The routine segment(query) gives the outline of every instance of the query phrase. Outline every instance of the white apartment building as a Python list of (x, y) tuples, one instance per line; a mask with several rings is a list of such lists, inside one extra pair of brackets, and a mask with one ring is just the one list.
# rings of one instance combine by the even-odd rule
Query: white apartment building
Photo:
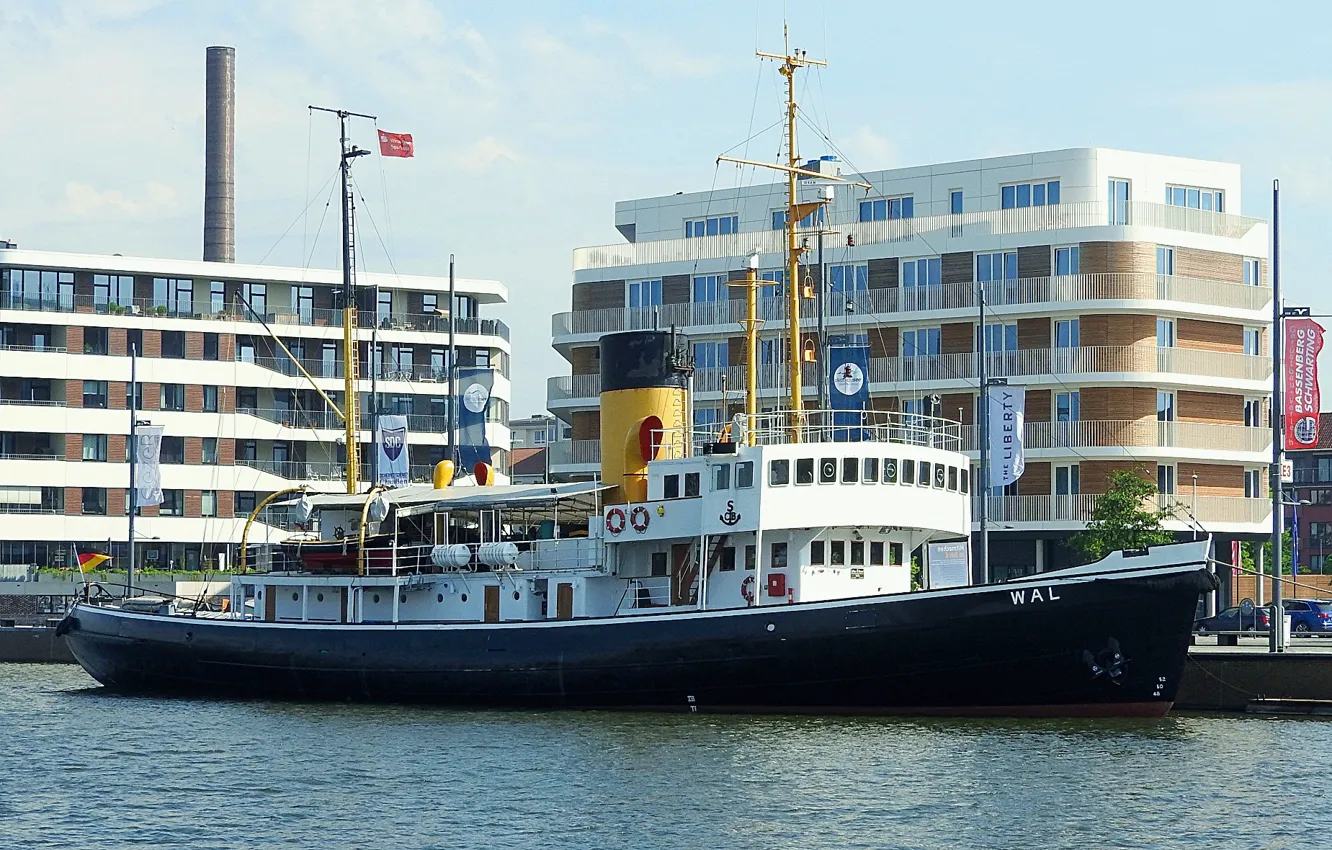
[[(343, 489), (344, 425), (268, 334), (266, 323), (337, 406), (344, 407), (341, 271), (178, 260), (39, 252), (0, 242), (0, 563), (64, 566), (75, 550), (110, 552), (125, 566), (129, 350), (138, 352), (139, 420), (165, 427), (161, 451), (163, 505), (141, 508), (136, 525), (138, 567), (198, 569), (218, 565), (222, 552), (232, 564), (245, 518), (264, 495), (300, 484), (331, 491)], [(356, 330), (364, 480), (370, 473), (372, 371), (378, 369), (379, 410), (408, 416), (411, 475), (424, 482), (447, 450), (449, 289), (447, 278), (363, 273), (357, 277), (359, 326)], [(497, 281), (459, 279), (454, 312), (459, 367), (494, 367), (494, 384), (486, 429), (499, 472), (508, 470), (509, 328), (481, 312), (507, 301), (507, 289)], [(262, 525), (250, 531), (252, 541), (273, 530)], [(269, 512), (278, 525), (285, 515)]]
[[(1269, 433), (1271, 288), (1267, 277), (1268, 229), (1264, 220), (1242, 216), (1239, 165), (1104, 149), (1072, 149), (847, 175), (874, 188), (837, 187), (823, 222), (813, 213), (798, 229), (807, 248), (799, 285), (816, 296), (803, 301), (804, 360), (839, 340), (869, 345), (871, 402), (875, 409), (933, 413), (959, 420), (966, 445), (974, 449), (979, 347), (985, 346), (987, 374), (1026, 388), (1026, 472), (1017, 483), (989, 495), (991, 577), (999, 579), (1068, 563), (1066, 539), (1084, 525), (1111, 472), (1130, 468), (1155, 478), (1166, 502), (1178, 510), (1177, 532), (1197, 526), (1225, 541), (1264, 533), (1270, 518), (1265, 469), (1271, 454)], [(572, 375), (549, 379), (548, 408), (572, 427), (572, 439), (551, 448), (552, 477), (593, 476), (599, 464), (597, 340), (603, 332), (673, 325), (689, 336), (694, 358), (692, 405), (695, 425), (722, 423), (742, 408), (744, 385), (743, 289), (725, 284), (742, 275), (748, 253), (759, 251), (761, 276), (775, 284), (761, 300), (760, 393), (765, 408), (785, 407), (787, 342), (784, 258), (785, 184), (776, 183), (618, 202), (614, 222), (624, 242), (575, 250), (571, 311), (553, 316), (553, 347), (570, 362)], [(804, 362), (805, 405), (816, 406), (820, 363)], [(819, 180), (803, 180), (802, 201), (816, 200)], [(978, 321), (978, 293), (986, 304), (983, 332)], [(827, 157), (806, 167), (836, 167)]]

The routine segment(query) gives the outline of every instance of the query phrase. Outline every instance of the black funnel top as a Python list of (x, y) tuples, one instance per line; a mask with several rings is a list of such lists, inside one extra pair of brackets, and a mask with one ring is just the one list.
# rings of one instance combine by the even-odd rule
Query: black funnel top
[(692, 370), (683, 351), (688, 339), (682, 335), (666, 331), (631, 331), (604, 335), (600, 340), (601, 391), (670, 387), (687, 388), (689, 374)]

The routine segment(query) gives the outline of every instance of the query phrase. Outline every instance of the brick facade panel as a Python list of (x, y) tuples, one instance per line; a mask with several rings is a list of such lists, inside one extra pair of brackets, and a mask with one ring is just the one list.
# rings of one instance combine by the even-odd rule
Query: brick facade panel
[(201, 516), (202, 491), (198, 490), (186, 490), (184, 493), (184, 516), (196, 518)]
[(1028, 389), (1025, 398), (1025, 420), (1031, 422), (1048, 422), (1052, 420), (1052, 390), (1047, 390)]
[(595, 346), (588, 347), (578, 347), (571, 350), (572, 375), (600, 375), (600, 367), (599, 348)]
[(868, 288), (873, 289), (880, 289), (893, 288), (899, 286), (900, 258), (868, 259)]
[(1018, 495), (1041, 496), (1050, 495), (1052, 491), (1051, 482), (1051, 463), (1047, 461), (1027, 463), (1024, 472), (1018, 482)]
[(68, 408), (82, 408), (83, 386), (83, 380), (74, 378), (67, 378), (65, 382), (65, 392), (66, 396), (65, 401)]
[(1080, 246), (1080, 270), (1081, 274), (1098, 273), (1131, 273), (1156, 274), (1156, 245), (1152, 243), (1128, 242), (1082, 242)]
[(127, 461), (126, 446), (129, 438), (126, 435), (113, 434), (108, 436), (108, 462), (123, 463)]
[(1244, 397), (1239, 395), (1188, 391), (1179, 391), (1177, 395), (1177, 416), (1180, 421), (1216, 424), (1243, 425)]
[(185, 386), (185, 411), (198, 412), (203, 410), (203, 386), (190, 384)]
[(65, 511), (65, 515), (80, 515), (82, 512), (82, 487), (64, 487)]
[(944, 253), (941, 258), (941, 280), (943, 284), (958, 283), (970, 283), (974, 281), (974, 270), (975, 264), (972, 252)]
[(142, 331), (143, 345), (143, 349), (142, 356), (152, 358), (161, 358), (161, 331), (153, 329), (146, 329)]
[(1156, 414), (1156, 392), (1154, 388), (1144, 387), (1083, 387), (1080, 391), (1080, 412), (1082, 421), (1131, 420), (1154, 419)]
[(235, 387), (223, 386), (219, 388), (219, 413), (234, 413), (235, 409)]
[(218, 358), (219, 362), (230, 362), (235, 360), (236, 354), (236, 340), (234, 334), (222, 334), (219, 336), (218, 353)]
[(579, 411), (572, 414), (572, 440), (591, 440), (600, 439), (599, 411)]
[(160, 410), (160, 405), (161, 397), (159, 383), (141, 383), (142, 405), (142, 409), (148, 411), (153, 411)]
[(234, 491), (219, 491), (217, 495), (217, 513), (220, 518), (229, 518), (234, 516)]
[(663, 299), (663, 304), (688, 303), (690, 299), (690, 275), (668, 275), (662, 277)]
[(1175, 248), (1175, 272), (1177, 276), (1218, 280), (1236, 283), (1243, 283), (1243, 255), (1186, 248)]
[(186, 359), (193, 360), (203, 360), (203, 344), (204, 336), (203, 332), (187, 331), (185, 334), (185, 353)]
[(1122, 461), (1084, 461), (1080, 462), (1079, 479), (1081, 491), (1086, 494), (1101, 494), (1106, 491), (1110, 477), (1113, 473), (1122, 470), (1132, 471), (1155, 485), (1155, 463), (1151, 461), (1124, 460)]
[(124, 356), (128, 355), (127, 329), (123, 328), (112, 327), (108, 329), (108, 350), (110, 355), (115, 356)]
[(975, 404), (975, 399), (972, 393), (954, 393), (941, 395), (940, 412), (943, 417), (951, 420), (956, 419), (964, 424), (973, 424), (973, 420)]
[(1149, 343), (1154, 347), (1156, 335), (1156, 317), (1152, 315), (1122, 315), (1092, 314), (1081, 316), (1079, 325), (1080, 343), (1083, 347), (1096, 346), (1121, 346), (1139, 343)]
[(1052, 340), (1051, 319), (1047, 317), (1035, 317), (1037, 318), (1018, 319), (1017, 324), (1017, 345), (1020, 350), (1052, 348)]
[(1052, 274), (1052, 251), (1050, 245), (1022, 246), (1017, 249), (1018, 277), (1023, 278), (1044, 277)]
[(617, 280), (590, 282), (574, 284), (572, 288), (572, 309), (576, 311), (624, 307), (626, 302), (626, 293), (625, 280)]
[(218, 465), (234, 465), (235, 461), (235, 441), (230, 438), (218, 438)]
[(974, 351), (973, 338), (975, 332), (973, 323), (968, 322), (943, 324), (941, 329), (940, 353), (947, 354), (962, 353)]
[(1197, 491), (1199, 496), (1221, 496), (1240, 497), (1244, 495), (1244, 467), (1213, 464), (1181, 462), (1177, 466), (1176, 494), (1186, 499), (1192, 494), (1192, 475), (1198, 474), (1198, 484)]
[(1180, 318), (1176, 324), (1176, 343), (1179, 347), (1220, 352), (1243, 353), (1243, 325), (1236, 324)]
[(897, 357), (900, 353), (899, 328), (894, 326), (890, 327), (877, 326), (869, 328), (870, 357)]
[(65, 440), (66, 449), (65, 452), (65, 460), (68, 462), (81, 462), (82, 458), (82, 434), (67, 434)]
[(66, 327), (66, 350), (70, 353), (79, 354), (83, 354), (83, 349), (84, 327), (77, 325), (70, 325)]
[(126, 495), (127, 491), (123, 488), (109, 488), (107, 495), (108, 516), (115, 516), (122, 517), (127, 516), (127, 502)]
[(128, 382), (108, 382), (108, 409), (123, 410), (127, 409), (127, 390)]
[(198, 437), (190, 437), (188, 436), (184, 438), (185, 465), (200, 465), (202, 462), (202, 438)]

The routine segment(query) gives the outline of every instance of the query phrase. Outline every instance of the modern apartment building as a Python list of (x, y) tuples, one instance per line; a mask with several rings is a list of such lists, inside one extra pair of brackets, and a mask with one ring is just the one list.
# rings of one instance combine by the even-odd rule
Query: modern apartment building
[(1295, 541), (1295, 557), (1300, 573), (1332, 574), (1332, 413), (1321, 413), (1320, 418), (1319, 438), (1316, 447), (1305, 450), (1290, 450), (1287, 454), (1293, 468), (1294, 482), (1285, 487), (1289, 504), (1285, 507), (1285, 527), (1292, 530)]
[[(333, 403), (344, 408), (341, 272), (225, 263), (37, 252), (0, 242), (0, 563), (65, 565), (76, 547), (125, 556), (129, 351), (136, 350), (139, 420), (165, 427), (161, 448), (163, 504), (142, 508), (136, 525), (139, 565), (195, 569), (217, 564), (222, 552), (232, 564), (244, 519), (265, 495), (300, 483), (331, 492), (343, 488), (344, 424), (269, 335), (270, 327)], [(380, 411), (408, 416), (411, 476), (424, 482), (447, 449), (449, 288), (447, 278), (360, 273), (357, 340), (363, 466), (369, 466), (371, 375), (376, 371)], [(507, 470), (510, 345), (507, 326), (481, 312), (506, 300), (506, 287), (493, 280), (457, 280), (454, 306), (458, 367), (489, 366), (496, 370), (486, 431), (500, 472)], [(262, 539), (268, 529), (251, 529), (251, 539)]]
[[(979, 347), (984, 346), (987, 374), (1026, 388), (1026, 472), (1017, 483), (989, 495), (991, 577), (999, 579), (1068, 563), (1066, 540), (1085, 523), (1111, 472), (1135, 468), (1154, 478), (1180, 518), (1171, 528), (1183, 534), (1195, 525), (1225, 540), (1262, 534), (1270, 521), (1266, 479), (1271, 364), (1267, 352), (1271, 309), (1265, 221), (1242, 216), (1238, 165), (1103, 149), (1072, 149), (857, 174), (872, 190), (837, 186), (823, 216), (812, 212), (798, 227), (807, 250), (801, 270), (803, 347), (804, 405), (818, 406), (819, 350), (840, 341), (868, 345), (871, 404), (877, 410), (936, 414), (959, 420), (966, 447), (974, 449)], [(783, 183), (617, 202), (614, 223), (624, 242), (575, 250), (571, 311), (553, 317), (553, 347), (570, 362), (572, 375), (549, 379), (548, 408), (572, 427), (572, 440), (551, 455), (552, 477), (596, 475), (599, 459), (597, 339), (605, 332), (672, 325), (689, 336), (694, 362), (692, 414), (696, 427), (718, 427), (743, 407), (745, 291), (726, 282), (743, 276), (749, 252), (758, 251), (762, 278), (773, 283), (761, 300), (760, 387), (764, 408), (783, 408), (788, 359)], [(821, 198), (823, 180), (802, 180), (802, 202)], [(821, 170), (837, 167), (826, 157), (806, 167)], [(977, 296), (984, 291), (983, 330)]]

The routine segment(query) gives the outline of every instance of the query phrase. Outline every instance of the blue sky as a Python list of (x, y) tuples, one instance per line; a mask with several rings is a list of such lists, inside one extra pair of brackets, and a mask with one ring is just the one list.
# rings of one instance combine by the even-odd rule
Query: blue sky
[[(306, 115), (309, 102), (377, 113), (381, 128), (415, 134), (415, 160), (363, 161), (357, 167), (371, 222), (362, 220), (362, 255), (370, 269), (440, 274), (454, 252), (462, 275), (500, 278), (514, 302), (499, 314), (514, 328), (515, 414), (542, 410), (546, 375), (568, 371), (549, 347), (549, 315), (568, 308), (572, 247), (618, 241), (612, 219), (615, 200), (713, 186), (715, 156), (780, 117), (776, 72), (753, 59), (753, 48), (779, 49), (784, 6), (769, 0), (728, 3), (458, 3), (421, 0), (286, 0), (282, 2), (5, 0), (0, 6), (0, 77), (8, 81), (0, 103), (0, 235), (30, 248), (196, 258), (201, 242), (204, 47), (215, 43), (237, 47), (237, 250), (240, 261), (336, 265), (336, 205), (315, 240), (324, 195), (304, 221), (300, 212), (336, 167), (336, 121)], [(1332, 13), (1323, 3), (1121, 2), (1087, 11), (1068, 3), (809, 3), (787, 8), (794, 44), (831, 63), (810, 77), (800, 99), (859, 168), (872, 169), (1071, 146), (1107, 146), (1238, 162), (1244, 167), (1243, 214), (1269, 217), (1271, 179), (1283, 184), (1283, 278), (1291, 301), (1330, 310), (1317, 253), (1332, 215)], [(772, 157), (777, 140), (766, 137), (750, 150)], [(374, 128), (362, 125), (355, 140), (370, 147)], [(807, 135), (801, 154), (821, 154)]]

